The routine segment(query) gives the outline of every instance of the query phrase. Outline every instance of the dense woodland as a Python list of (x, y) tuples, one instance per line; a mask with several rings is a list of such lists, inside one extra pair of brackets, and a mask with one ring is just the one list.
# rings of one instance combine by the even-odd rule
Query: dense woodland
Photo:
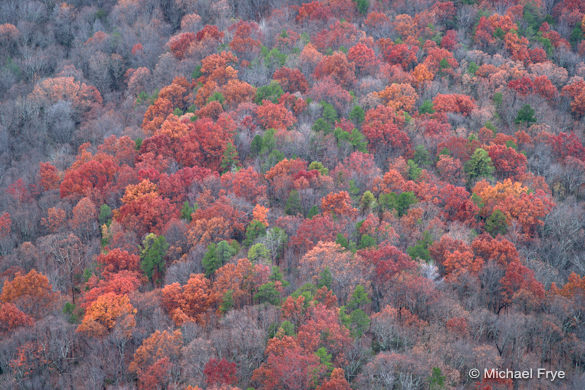
[[(585, 0), (325, 0), (308, 2), (275, 0), (1, 0), (0, 5), (0, 389), (232, 389), (338, 390), (361, 389), (585, 389), (585, 369), (585, 18)], [(568, 378), (556, 382), (471, 379), (469, 368), (537, 369), (565, 369)]]

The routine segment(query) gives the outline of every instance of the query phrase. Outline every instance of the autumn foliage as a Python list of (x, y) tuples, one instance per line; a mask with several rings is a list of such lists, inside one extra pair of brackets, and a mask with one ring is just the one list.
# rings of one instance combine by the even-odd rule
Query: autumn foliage
[[(0, 2), (0, 369), (0, 388), (280, 390), (584, 388), (585, 344), (585, 206), (585, 2), (574, 0), (542, 1), (314, 0), (281, 2), (216, 0), (62, 2), (24, 0)], [(470, 378), (470, 367), (510, 369), (544, 367), (563, 371), (567, 378), (552, 382), (535, 378), (519, 381)]]

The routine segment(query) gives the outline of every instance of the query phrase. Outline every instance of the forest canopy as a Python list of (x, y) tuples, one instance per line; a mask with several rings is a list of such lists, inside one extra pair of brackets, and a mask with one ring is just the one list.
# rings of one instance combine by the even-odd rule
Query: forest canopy
[[(0, 389), (216, 389), (241, 390), (458, 389), (585, 389), (585, 0), (317, 0), (309, 2), (298, 0), (68, 0), (0, 0)], [(566, 377), (553, 382), (534, 377), (528, 381), (469, 376), (471, 369), (538, 369), (564, 370)]]

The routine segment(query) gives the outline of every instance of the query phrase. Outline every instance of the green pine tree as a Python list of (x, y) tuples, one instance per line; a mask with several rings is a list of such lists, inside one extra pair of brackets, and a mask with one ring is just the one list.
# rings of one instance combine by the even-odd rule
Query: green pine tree
[(220, 165), (222, 172), (227, 172), (231, 170), (239, 165), (239, 159), (237, 150), (233, 144), (233, 143), (229, 142), (226, 146), (225, 150), (224, 150)]
[(494, 171), (494, 167), (491, 159), (487, 151), (481, 148), (477, 148), (474, 152), (470, 160), (467, 161), (464, 166), (464, 170), (468, 178), (470, 184), (481, 178), (490, 178)]
[(285, 213), (288, 215), (296, 215), (301, 213), (301, 203), (300, 196), (297, 190), (292, 190), (289, 194), (285, 207)]
[(486, 231), (494, 237), (500, 234), (505, 234), (508, 228), (507, 219), (504, 213), (501, 210), (497, 209), (487, 218), (485, 227)]
[(145, 238), (142, 245), (141, 259), (141, 268), (151, 282), (156, 283), (164, 273), (166, 267), (165, 258), (169, 245), (164, 236), (158, 236), (150, 232)]

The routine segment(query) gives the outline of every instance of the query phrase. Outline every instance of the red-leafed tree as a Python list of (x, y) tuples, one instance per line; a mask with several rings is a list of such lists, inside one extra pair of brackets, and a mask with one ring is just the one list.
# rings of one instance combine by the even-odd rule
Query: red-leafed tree
[(88, 150), (90, 144), (82, 144), (79, 149), (79, 153), (76, 160), (66, 172), (60, 186), (60, 191), (61, 197), (76, 196), (80, 198), (84, 196), (89, 196), (93, 198), (102, 199), (108, 191), (109, 186), (111, 186), (114, 181), (115, 176), (119, 168), (118, 162), (113, 156), (103, 153), (97, 153), (93, 155)]
[(190, 46), (196, 39), (195, 33), (191, 32), (184, 32), (186, 33), (181, 33), (172, 37), (167, 44), (172, 54), (176, 58), (180, 60), (184, 58), (187, 53)]
[(140, 258), (139, 256), (118, 248), (116, 248), (106, 253), (102, 253), (97, 256), (97, 262), (102, 265), (104, 274), (113, 274), (123, 270), (134, 271), (138, 271), (140, 266)]
[(316, 352), (319, 348), (324, 347), (332, 356), (332, 362), (338, 366), (342, 366), (347, 363), (345, 356), (346, 349), (351, 343), (351, 339), (348, 329), (339, 322), (339, 312), (337, 308), (328, 308), (322, 304), (317, 304), (310, 309), (308, 317), (305, 321), (299, 328), (297, 338), (300, 346), (308, 352)]
[(205, 377), (206, 384), (209, 386), (214, 385), (232, 385), (237, 383), (236, 368), (236, 364), (225, 359), (220, 360), (212, 358), (205, 365), (203, 373), (204, 373)]
[(303, 74), (297, 69), (293, 69), (285, 67), (283, 67), (274, 72), (273, 79), (277, 81), (285, 92), (293, 93), (299, 91), (297, 92), (305, 93), (309, 88), (308, 82)]
[(252, 203), (256, 203), (268, 196), (266, 192), (267, 188), (262, 176), (251, 166), (245, 169), (241, 169), (234, 173), (230, 172), (225, 173), (221, 178), (222, 185), (227, 188), (237, 196), (245, 199)]
[(299, 268), (302, 279), (306, 281), (317, 281), (323, 271), (329, 270), (334, 277), (331, 286), (334, 293), (342, 303), (345, 303), (352, 289), (359, 284), (369, 289), (369, 282), (367, 279), (369, 272), (369, 266), (360, 262), (357, 258), (338, 244), (333, 242), (320, 242), (306, 253), (299, 262)]
[(502, 295), (504, 305), (514, 302), (528, 306), (535, 306), (539, 305), (544, 297), (545, 293), (543, 285), (535, 279), (534, 272), (519, 261), (513, 261), (506, 268), (505, 274), (500, 282), (503, 288)]
[(313, 86), (308, 93), (310, 97), (317, 101), (323, 100), (333, 105), (337, 111), (342, 112), (346, 109), (348, 104), (351, 102), (352, 98), (351, 94), (343, 88), (329, 76), (326, 76), (313, 84)]
[(306, 252), (311, 249), (320, 241), (326, 242), (328, 241), (332, 242), (335, 241), (337, 228), (331, 217), (327, 215), (319, 215), (309, 219), (305, 219), (299, 227), (295, 235), (291, 239), (290, 243), (295, 250), (296, 251), (301, 254)]
[(351, 88), (355, 82), (355, 64), (348, 61), (347, 56), (342, 52), (335, 52), (334, 54), (324, 57), (322, 61), (317, 66), (315, 69), (314, 76), (317, 79), (321, 79), (329, 75), (336, 82), (345, 88)]
[(362, 131), (368, 140), (369, 142), (368, 149), (375, 151), (377, 156), (389, 155), (398, 155), (396, 154), (410, 156), (411, 152), (410, 138), (404, 131), (400, 129), (398, 124), (390, 121), (384, 122), (368, 121), (368, 114), (366, 114), (366, 120), (362, 127)]
[(456, 184), (462, 180), (463, 174), (463, 166), (459, 159), (455, 159), (449, 156), (445, 155), (440, 155), (436, 165), (438, 171), (441, 178), (442, 179), (452, 184)]
[(347, 21), (341, 21), (337, 20), (327, 28), (314, 35), (311, 40), (313, 43), (319, 50), (324, 51), (329, 48), (336, 49), (341, 46), (346, 47), (350, 47), (360, 38), (356, 27), (354, 24)]
[(459, 113), (465, 116), (469, 115), (476, 106), (472, 98), (466, 95), (458, 94), (438, 94), (433, 100), (433, 108), (438, 112), (454, 112)]
[(252, 382), (257, 384), (262, 388), (268, 390), (286, 389), (295, 390), (302, 390), (310, 388), (314, 375), (322, 371), (319, 366), (319, 358), (313, 353), (308, 353), (304, 351), (293, 337), (277, 334), (277, 336), (269, 340), (265, 350), (266, 359), (259, 368), (254, 371), (252, 378)]
[(82, 238), (87, 239), (94, 233), (97, 228), (97, 210), (95, 204), (87, 197), (83, 197), (73, 209), (72, 216), (70, 223), (71, 228)]
[(472, 200), (469, 192), (463, 187), (458, 187), (450, 184), (440, 189), (440, 196), (443, 202), (443, 214), (447, 219), (454, 220), (458, 220), (462, 222), (472, 222), (479, 209)]
[(525, 155), (516, 151), (514, 148), (503, 145), (489, 145), (486, 149), (494, 165), (497, 174), (503, 179), (513, 177), (520, 178), (526, 171), (527, 160)]
[(373, 265), (376, 277), (377, 285), (381, 288), (386, 283), (393, 279), (396, 275), (405, 270), (410, 270), (416, 268), (416, 263), (407, 255), (394, 246), (387, 244), (376, 249), (364, 249), (359, 251), (358, 255), (362, 257), (365, 261)]
[(5, 212), (0, 215), (0, 238), (2, 237), (6, 237), (10, 234), (11, 230), (12, 221), (9, 212)]
[(267, 172), (266, 171), (265, 178), (270, 184), (269, 192), (278, 200), (286, 201), (289, 193), (294, 187), (294, 181), (293, 177), (301, 171), (306, 171), (307, 165), (306, 161), (299, 159), (290, 160), (286, 158), (279, 162)]
[(401, 65), (404, 70), (409, 70), (413, 68), (417, 61), (417, 54), (418, 48), (410, 46), (406, 44), (397, 44), (387, 47), (384, 51), (383, 56), (385, 61), (391, 64)]
[(375, 70), (378, 66), (379, 62), (373, 49), (362, 43), (358, 43), (358, 44), (350, 48), (347, 54), (348, 60), (354, 63), (358, 72), (365, 75), (369, 74)]
[(259, 52), (262, 43), (257, 39), (261, 37), (260, 29), (257, 23), (249, 21), (240, 20), (240, 21), (229, 27), (230, 32), (235, 30), (231, 43), (230, 41), (230, 47), (240, 58), (251, 59)]
[(573, 157), (583, 161), (585, 161), (585, 147), (579, 139), (574, 132), (567, 133), (565, 132), (560, 132), (557, 136), (551, 135), (548, 141), (551, 145), (555, 154), (559, 160), (563, 160), (567, 157)]
[(280, 104), (275, 104), (268, 100), (264, 100), (261, 106), (259, 106), (256, 110), (260, 124), (266, 129), (274, 128), (275, 129), (287, 129), (297, 122), (293, 114), (282, 105)]
[(43, 191), (47, 191), (57, 189), (59, 188), (60, 178), (57, 168), (53, 165), (47, 162), (41, 162), (39, 171), (40, 179), (40, 186)]
[(26, 326), (31, 326), (33, 323), (33, 319), (29, 316), (21, 311), (18, 307), (11, 303), (0, 303), (0, 335), (5, 335), (15, 329), (19, 327)]
[(567, 85), (562, 88), (562, 92), (565, 96), (569, 96), (572, 100), (571, 101), (571, 108), (574, 113), (579, 117), (585, 114), (585, 81), (579, 80)]

